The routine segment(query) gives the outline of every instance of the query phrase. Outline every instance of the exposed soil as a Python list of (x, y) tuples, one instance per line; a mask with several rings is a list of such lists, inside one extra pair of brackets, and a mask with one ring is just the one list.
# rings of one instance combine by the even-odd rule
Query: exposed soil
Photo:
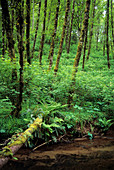
[(36, 170), (34, 169), (43, 170), (86, 170), (84, 169), (91, 170), (113, 170), (114, 168), (114, 136), (112, 135), (109, 137), (96, 137), (95, 139), (91, 140), (90, 140), (86, 138), (77, 138), (73, 140), (75, 141), (60, 143), (41, 147), (32, 153), (30, 149), (21, 148), (18, 152), (18, 153), (14, 156), (18, 158), (18, 160), (11, 160), (1, 169), (4, 170)]

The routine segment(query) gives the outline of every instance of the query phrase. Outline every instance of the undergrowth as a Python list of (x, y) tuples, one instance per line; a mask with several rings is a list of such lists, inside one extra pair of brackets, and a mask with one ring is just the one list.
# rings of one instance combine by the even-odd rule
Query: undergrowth
[[(19, 129), (25, 130), (35, 119), (39, 115), (43, 117), (42, 129), (35, 133), (35, 136), (47, 141), (51, 138), (56, 141), (58, 136), (66, 133), (69, 131), (72, 135), (77, 134), (81, 134), (81, 136), (89, 134), (93, 134), (98, 133), (96, 129), (100, 129), (99, 132), (102, 133), (106, 132), (112, 124), (114, 119), (113, 114), (114, 109), (113, 104), (114, 88), (113, 63), (111, 58), (111, 68), (112, 69), (108, 70), (107, 65), (106, 56), (103, 57), (100, 51), (92, 52), (91, 53), (89, 61), (85, 63), (85, 68), (82, 72), (82, 58), (81, 60), (76, 78), (75, 91), (72, 97), (73, 98), (70, 109), (66, 106), (67, 103), (70, 89), (73, 63), (75, 55), (74, 51), (74, 46), (71, 47), (71, 53), (67, 54), (66, 52), (62, 53), (60, 64), (57, 76), (54, 76), (53, 70), (56, 60), (56, 56), (54, 53), (54, 61), (53, 66), (51, 71), (48, 71), (48, 62), (46, 54), (44, 51), (43, 62), (41, 68), (37, 59), (32, 60), (32, 65), (28, 65), (25, 61), (24, 72), (24, 87), (22, 109), (21, 113), (19, 118), (15, 118), (9, 115), (13, 107), (10, 99), (18, 95), (18, 91), (12, 89), (13, 85), (11, 81), (11, 72), (12, 66), (6, 54), (5, 60), (0, 59), (0, 73), (1, 71), (0, 78), (0, 135), (7, 135), (15, 133)], [(17, 65), (17, 71), (19, 68), (17, 63)]]

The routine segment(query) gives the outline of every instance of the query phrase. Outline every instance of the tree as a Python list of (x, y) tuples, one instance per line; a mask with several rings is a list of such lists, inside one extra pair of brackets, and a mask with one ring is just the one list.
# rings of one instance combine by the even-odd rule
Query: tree
[(106, 33), (106, 40), (107, 54), (107, 59), (108, 65), (108, 69), (110, 69), (110, 65), (109, 52), (109, 36), (108, 31), (109, 33), (108, 29), (109, 31), (109, 0), (107, 0), (107, 13), (106, 11), (107, 20)]
[(40, 66), (42, 63), (42, 56), (44, 43), (45, 38), (45, 34), (46, 20), (46, 16), (47, 4), (47, 0), (45, 0), (44, 10), (44, 14), (43, 27), (42, 36), (39, 49), (39, 58)]
[(65, 35), (66, 24), (68, 15), (68, 13), (70, 5), (70, 0), (67, 0), (67, 3), (65, 13), (65, 17), (63, 26), (61, 38), (60, 42), (59, 49), (57, 57), (56, 64), (54, 69), (55, 75), (57, 73), (59, 65), (60, 58), (62, 53), (62, 48)]
[(31, 64), (30, 53), (30, 0), (26, 0), (26, 14), (27, 12), (26, 17), (26, 48), (27, 60), (29, 64)]
[(90, 31), (89, 42), (89, 46), (87, 55), (86, 59), (87, 58), (88, 61), (90, 53), (91, 48), (91, 44), (93, 33), (93, 27), (95, 14), (95, 6), (96, 0), (94, 0), (93, 3), (93, 8), (92, 21)]
[(35, 36), (33, 45), (31, 58), (33, 58), (34, 52), (36, 41), (38, 29), (39, 22), (40, 16), (41, 2), (41, 0), (39, 2), (39, 7), (37, 21), (35, 33)]
[(52, 40), (50, 48), (49, 57), (48, 55), (49, 63), (49, 71), (51, 69), (53, 62), (54, 46), (54, 42), (56, 35), (57, 27), (58, 19), (58, 15), (60, 3), (60, 0), (58, 0), (58, 3), (56, 9), (56, 13), (54, 26), (54, 30), (52, 36)]
[(17, 117), (19, 117), (19, 112), (21, 111), (22, 97), (24, 83), (23, 80), (23, 25), (24, 21), (23, 17), (24, 1), (22, 0), (17, 0), (18, 5), (17, 6), (17, 10), (16, 8), (17, 12), (17, 13), (19, 17), (19, 21), (18, 19), (19, 25), (19, 38), (18, 45), (19, 49), (20, 61), (19, 60), (20, 66), (20, 72), (19, 87), (19, 94), (17, 102), (14, 109), (12, 110), (11, 115), (13, 115)]
[(113, 7), (112, 0), (111, 1), (111, 20), (112, 32), (112, 46), (113, 58), (114, 60), (114, 51), (113, 53), (114, 45), (114, 32), (113, 28), (114, 30), (113, 21)]
[(73, 24), (74, 14), (74, 10), (75, 0), (73, 0), (72, 15), (71, 18), (71, 24), (70, 29), (68, 42), (67, 53), (69, 53), (70, 49), (71, 37), (72, 28)]
[(72, 98), (72, 96), (75, 90), (75, 86), (76, 74), (78, 70), (78, 67), (80, 59), (83, 46), (84, 38), (86, 32), (88, 27), (88, 23), (89, 15), (90, 4), (91, 0), (86, 0), (86, 4), (84, 18), (82, 27), (80, 36), (77, 50), (76, 56), (74, 60), (73, 70), (72, 75), (71, 87), (69, 93), (68, 100), (67, 104), (68, 102), (68, 106), (70, 106)]

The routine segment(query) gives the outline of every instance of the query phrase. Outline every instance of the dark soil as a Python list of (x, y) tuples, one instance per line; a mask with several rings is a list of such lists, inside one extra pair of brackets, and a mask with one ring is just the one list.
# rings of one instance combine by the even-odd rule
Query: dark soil
[(4, 170), (37, 170), (35, 169), (42, 170), (113, 170), (114, 168), (114, 135), (111, 133), (110, 137), (96, 137), (95, 139), (91, 140), (90, 140), (86, 138), (77, 138), (73, 140), (75, 141), (61, 143), (45, 146), (43, 146), (33, 152), (29, 149), (24, 148), (20, 149), (16, 155), (14, 156), (18, 158), (17, 162), (16, 160), (11, 160), (1, 169)]

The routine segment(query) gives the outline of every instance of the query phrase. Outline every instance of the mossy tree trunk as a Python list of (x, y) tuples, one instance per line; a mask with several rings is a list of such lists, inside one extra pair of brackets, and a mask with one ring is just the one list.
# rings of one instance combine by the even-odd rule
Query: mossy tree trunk
[(93, 8), (92, 21), (90, 29), (89, 42), (88, 52), (87, 55), (86, 59), (88, 60), (89, 58), (91, 47), (92, 38), (93, 34), (93, 28), (94, 22), (95, 12), (95, 8), (96, 0), (94, 0), (93, 3)]
[(12, 138), (13, 142), (12, 140), (11, 143), (7, 145), (7, 146), (3, 148), (2, 153), (0, 156), (0, 169), (7, 163), (11, 156), (13, 156), (23, 145), (28, 139), (29, 138), (30, 138), (35, 131), (39, 128), (41, 128), (42, 119), (36, 118), (33, 124), (30, 125), (30, 126), (26, 131), (19, 135), (20, 136), (16, 138), (18, 139), (13, 140)]
[(46, 18), (47, 4), (47, 0), (45, 0), (44, 10), (44, 14), (43, 27), (42, 36), (39, 49), (39, 60), (40, 66), (42, 63), (42, 59), (43, 49), (45, 37), (45, 32), (46, 22)]
[(109, 33), (108, 35), (109, 31), (109, 0), (107, 0), (107, 13), (106, 11), (107, 20), (106, 33), (106, 40), (107, 54), (107, 59), (108, 65), (108, 69), (110, 69), (110, 65), (109, 52)]
[(112, 48), (113, 60), (114, 58), (114, 28), (113, 15), (114, 15), (113, 8), (113, 4), (112, 0), (111, 1), (111, 19), (112, 33)]
[(31, 5), (30, 0), (26, 0), (26, 14), (27, 12), (26, 17), (26, 49), (27, 61), (30, 65), (31, 64), (30, 51), (30, 3)]
[(41, 4), (41, 0), (39, 2), (39, 6), (38, 15), (36, 27), (35, 34), (34, 42), (33, 45), (31, 58), (33, 58), (34, 52), (36, 41), (38, 29), (40, 16)]
[(68, 13), (70, 5), (70, 0), (67, 0), (67, 3), (65, 13), (65, 17), (63, 26), (61, 38), (60, 42), (59, 49), (57, 57), (56, 64), (54, 70), (55, 76), (58, 70), (60, 58), (61, 57), (63, 44), (65, 35), (66, 24), (68, 15)]
[(70, 48), (71, 36), (72, 29), (74, 16), (74, 12), (75, 0), (73, 0), (73, 6), (72, 10), (71, 23), (69, 34), (69, 39), (68, 43), (67, 52), (68, 54), (70, 52)]
[(56, 13), (54, 26), (54, 30), (52, 36), (52, 40), (50, 48), (49, 57), (48, 55), (49, 63), (49, 71), (52, 67), (53, 61), (54, 47), (54, 42), (56, 35), (57, 27), (58, 21), (58, 17), (60, 2), (60, 0), (58, 0), (58, 3), (56, 9)]
[(86, 4), (84, 18), (82, 27), (80, 36), (77, 50), (76, 56), (74, 60), (73, 70), (72, 74), (72, 78), (71, 85), (69, 93), (68, 100), (69, 101), (67, 101), (69, 108), (72, 101), (73, 94), (75, 90), (76, 76), (77, 70), (78, 72), (78, 67), (80, 59), (83, 46), (84, 38), (86, 32), (88, 27), (88, 22), (89, 16), (90, 4), (91, 0), (86, 0)]
[(23, 49), (24, 51), (23, 44), (23, 26), (24, 22), (23, 15), (24, 4), (24, 0), (17, 0), (18, 5), (17, 6), (17, 10), (16, 8), (17, 12), (18, 16), (19, 16), (18, 20), (19, 24), (19, 40), (18, 44), (19, 50), (20, 61), (19, 59), (20, 67), (20, 72), (19, 87), (19, 94), (17, 104), (16, 104), (14, 109), (11, 113), (11, 115), (13, 115), (17, 117), (19, 117), (19, 112), (21, 111), (22, 97), (24, 83), (23, 80), (23, 57), (24, 59), (23, 54)]

